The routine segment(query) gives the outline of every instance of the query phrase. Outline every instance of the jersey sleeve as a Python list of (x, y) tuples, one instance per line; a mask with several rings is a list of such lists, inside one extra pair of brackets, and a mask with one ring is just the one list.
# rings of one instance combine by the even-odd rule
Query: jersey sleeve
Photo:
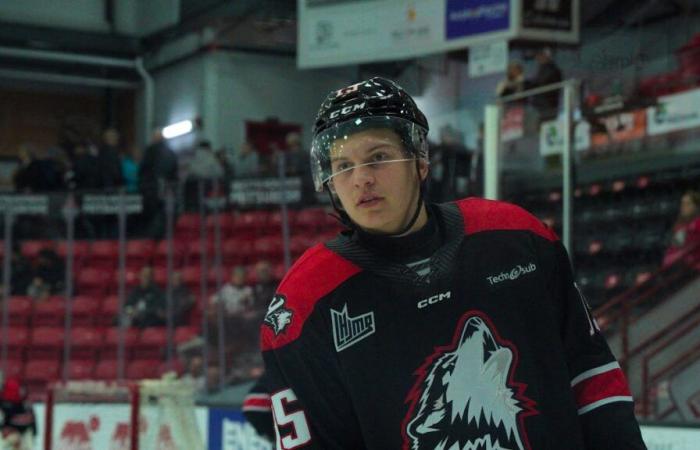
[(359, 268), (342, 259), (323, 246), (318, 246), (306, 252), (284, 278), (269, 306), (261, 330), (261, 343), (272, 412), (274, 418), (277, 449), (288, 450), (300, 448), (317, 450), (355, 450), (364, 448), (359, 425), (350, 396), (346, 389), (347, 383), (333, 344), (329, 318), (322, 313), (324, 300), (344, 281), (358, 272)]
[(575, 283), (567, 252), (559, 240), (552, 242), (555, 248), (555, 254), (552, 286), (561, 319), (560, 332), (563, 340), (570, 377), (570, 384), (576, 403), (585, 443), (587, 449), (613, 448), (621, 450), (646, 449), (634, 412), (633, 399), (624, 374), (609, 348), (594, 319), (585, 298)]
[(256, 382), (246, 396), (242, 407), (242, 411), (245, 418), (253, 427), (259, 435), (264, 437), (270, 440), (274, 440), (273, 421), (271, 408), (270, 393), (265, 379), (266, 375), (264, 373)]
[(336, 357), (327, 346), (323, 330), (310, 330), (312, 323), (307, 323), (303, 333), (296, 341), (279, 348), (263, 351), (267, 381), (270, 391), (271, 408), (275, 423), (276, 445), (277, 450), (289, 450), (299, 448), (325, 450), (356, 450), (364, 447), (361, 440), (359, 428), (350, 398), (346, 391)]

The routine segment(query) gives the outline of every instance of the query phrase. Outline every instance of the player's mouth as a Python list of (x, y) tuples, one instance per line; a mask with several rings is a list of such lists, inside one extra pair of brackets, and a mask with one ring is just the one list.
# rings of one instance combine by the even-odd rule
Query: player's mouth
[(384, 200), (383, 197), (371, 194), (367, 194), (362, 196), (356, 204), (357, 207), (362, 208), (368, 208), (376, 206)]

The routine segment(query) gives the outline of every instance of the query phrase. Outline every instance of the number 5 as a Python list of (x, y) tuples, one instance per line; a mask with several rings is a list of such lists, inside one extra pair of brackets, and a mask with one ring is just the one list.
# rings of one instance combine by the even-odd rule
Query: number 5
[[(271, 396), (272, 410), (275, 422), (277, 426), (276, 435), (277, 433), (278, 448), (286, 450), (291, 450), (306, 445), (311, 441), (311, 437), (308, 424), (305, 413), (302, 409), (288, 413), (285, 409), (286, 406), (297, 401), (297, 397), (291, 389), (286, 389), (275, 393)], [(290, 425), (293, 427), (292, 432), (285, 436), (281, 436), (280, 431), (280, 427)]]

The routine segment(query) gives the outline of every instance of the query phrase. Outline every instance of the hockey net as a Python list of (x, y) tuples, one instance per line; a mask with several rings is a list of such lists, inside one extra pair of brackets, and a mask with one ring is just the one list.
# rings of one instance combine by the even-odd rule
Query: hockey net
[(46, 415), (44, 437), (44, 450), (204, 450), (204, 442), (196, 422), (193, 384), (185, 380), (177, 380), (170, 376), (162, 379), (124, 383), (88, 381), (57, 383), (49, 388), (46, 405)]

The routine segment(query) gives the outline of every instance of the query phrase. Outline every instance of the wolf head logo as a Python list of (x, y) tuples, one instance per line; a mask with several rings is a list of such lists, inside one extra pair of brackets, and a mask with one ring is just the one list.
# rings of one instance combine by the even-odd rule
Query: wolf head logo
[(291, 310), (285, 308), (286, 298), (282, 295), (275, 295), (269, 305), (264, 320), (264, 324), (268, 326), (272, 329), (276, 336), (283, 332), (291, 322), (293, 314)]
[(459, 323), (452, 345), (439, 348), (425, 362), (417, 372), (420, 378), (410, 393), (407, 400), (411, 405), (403, 426), (405, 450), (530, 450), (529, 442), (523, 426), (523, 420), (528, 416), (537, 414), (533, 401), (522, 395), (527, 385), (515, 382), (512, 378), (517, 362), (517, 349), (508, 342), (501, 340), (487, 317), (479, 312), (467, 312)]

